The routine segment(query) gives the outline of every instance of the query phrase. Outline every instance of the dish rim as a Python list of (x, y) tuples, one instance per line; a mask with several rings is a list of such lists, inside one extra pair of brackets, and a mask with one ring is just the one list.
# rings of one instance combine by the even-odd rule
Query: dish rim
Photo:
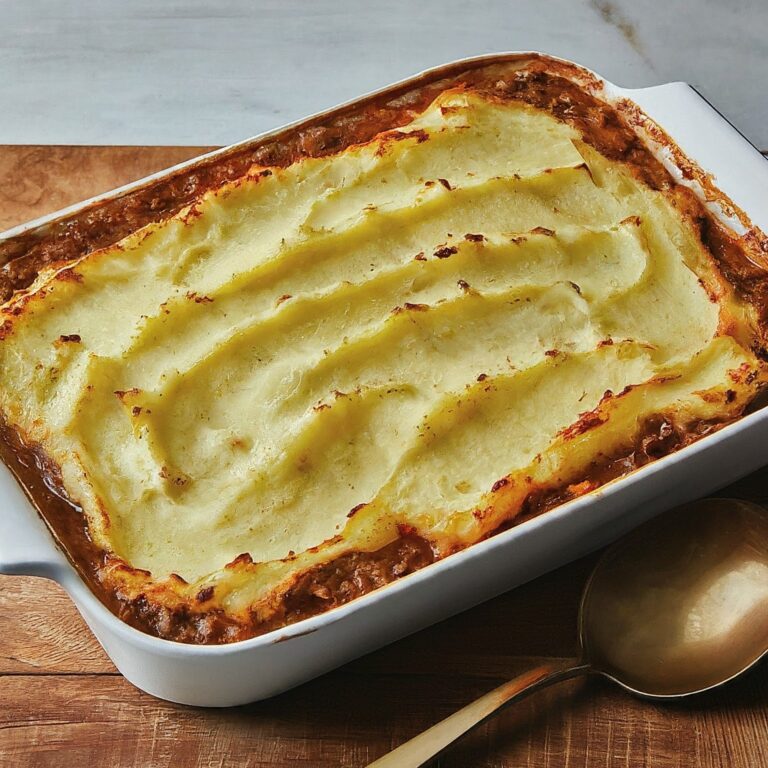
[[(469, 546), (464, 549), (335, 608), (250, 638), (221, 644), (202, 644), (186, 643), (151, 635), (133, 627), (107, 608), (92, 591), (58, 544), (45, 519), (27, 498), (25, 515), (34, 515), (44, 523), (48, 561), (42, 561), (40, 573), (57, 582), (65, 589), (76, 604), (110, 625), (113, 631), (134, 646), (161, 656), (225, 657), (296, 638), (344, 620), (350, 615), (369, 608), (385, 598), (392, 597), (412, 585), (438, 577), (443, 571), (461, 566), (468, 560), (479, 558), (538, 528), (556, 525), (560, 519), (572, 515), (606, 497), (610, 497), (703, 450), (707, 450), (733, 435), (768, 419), (768, 409), (761, 408), (711, 434), (612, 481), (582, 496), (563, 503), (539, 515)], [(437, 79), (444, 70), (504, 62), (520, 56), (536, 57), (576, 67), (597, 84), (600, 97), (613, 106), (626, 99), (655, 123), (655, 118), (632, 97), (634, 93), (674, 84), (668, 83), (646, 89), (626, 89), (616, 85), (588, 68), (564, 58), (536, 51), (508, 51), (457, 59), (425, 70), (339, 104), (224, 147), (207, 152), (142, 178), (0, 232), (0, 241), (39, 230), (92, 206), (137, 190), (196, 165), (267, 139), (305, 124), (422, 80)], [(739, 134), (764, 160), (768, 161), (743, 135)], [(686, 84), (676, 83), (690, 89), (700, 99), (700, 94)]]

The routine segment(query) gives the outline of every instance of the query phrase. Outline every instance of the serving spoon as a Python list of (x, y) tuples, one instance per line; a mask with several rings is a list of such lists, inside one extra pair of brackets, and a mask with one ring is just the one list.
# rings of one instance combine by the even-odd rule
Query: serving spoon
[(505, 683), (371, 764), (369, 768), (414, 768), (430, 761), (458, 738), (506, 706), (550, 684), (590, 673), (603, 675), (637, 695), (658, 700), (694, 695), (724, 684), (754, 665), (768, 650), (768, 512), (754, 503), (730, 499), (705, 499), (684, 506), (653, 520), (610, 547), (594, 568), (582, 595), (579, 617), (579, 657), (568, 661), (546, 663)]

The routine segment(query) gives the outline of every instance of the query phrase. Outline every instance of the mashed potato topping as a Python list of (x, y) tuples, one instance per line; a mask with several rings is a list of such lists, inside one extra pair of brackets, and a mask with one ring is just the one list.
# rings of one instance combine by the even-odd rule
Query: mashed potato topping
[(93, 542), (121, 565), (110, 576), (130, 594), (138, 568), (182, 596), (213, 588), (219, 605), (233, 615), (267, 603), (298, 572), (353, 551), (372, 552), (392, 542), (404, 528), (426, 539), (438, 558), (482, 538), (516, 515), (532, 487), (578, 482), (599, 457), (631, 442), (644, 419), (662, 412), (682, 425), (739, 414), (765, 375), (752, 350), (753, 319), (687, 221), (665, 196), (585, 143), (575, 129), (542, 110), (453, 87), (409, 123), (328, 157), (303, 159), (284, 168), (254, 167), (247, 176), (218, 187), (168, 220), (149, 224), (115, 245), (43, 271), (33, 285), (10, 300), (0, 353), (0, 406), (8, 422), (58, 464), (65, 492), (83, 508)]

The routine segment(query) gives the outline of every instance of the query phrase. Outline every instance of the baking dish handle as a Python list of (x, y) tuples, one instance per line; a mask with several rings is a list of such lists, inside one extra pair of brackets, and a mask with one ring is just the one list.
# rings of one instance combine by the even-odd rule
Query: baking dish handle
[(743, 210), (748, 211), (752, 222), (764, 231), (768, 231), (768, 207), (764, 204), (768, 197), (768, 161), (754, 145), (693, 87), (683, 82), (675, 82), (652, 87), (637, 89), (616, 89), (616, 96), (626, 97), (635, 103), (674, 140), (687, 156), (695, 158), (698, 165), (712, 175), (715, 185)]
[(56, 579), (66, 564), (66, 559), (56, 545), (52, 536), (9, 470), (0, 464), (0, 574), (41, 576)]

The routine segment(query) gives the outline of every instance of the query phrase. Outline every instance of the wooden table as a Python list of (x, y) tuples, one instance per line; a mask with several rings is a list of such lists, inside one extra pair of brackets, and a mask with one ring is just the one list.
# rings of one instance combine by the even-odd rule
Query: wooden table
[[(143, 766), (183, 768), (190, 766), (362, 766), (509, 677), (545, 658), (573, 655), (578, 597), (596, 556), (591, 556), (269, 701), (230, 710), (189, 708), (162, 702), (136, 690), (117, 673), (59, 586), (34, 578), (0, 577), (0, 766)], [(439, 766), (570, 768), (653, 766), (657, 768), (757, 768), (768, 765), (768, 665), (764, 664), (724, 690), (687, 702), (663, 706), (638, 700), (600, 679), (577, 681), (548, 690), (512, 708), (460, 742), (439, 761)], [(0, 147), (0, 229), (4, 228), (179, 161), (200, 151), (192, 148), (126, 148)], [(727, 490), (728, 494), (768, 503), (768, 470), (762, 470)]]

